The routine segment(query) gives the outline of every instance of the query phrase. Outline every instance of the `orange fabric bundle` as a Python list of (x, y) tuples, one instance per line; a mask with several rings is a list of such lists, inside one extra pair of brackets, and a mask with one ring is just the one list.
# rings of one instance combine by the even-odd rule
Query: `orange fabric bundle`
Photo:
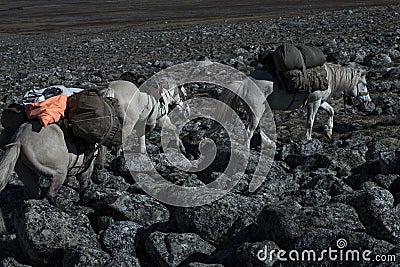
[(26, 105), (25, 111), (29, 119), (38, 118), (43, 126), (45, 127), (49, 124), (60, 120), (60, 118), (64, 117), (64, 112), (66, 108), (67, 96), (61, 94), (47, 99), (41, 102), (30, 103)]

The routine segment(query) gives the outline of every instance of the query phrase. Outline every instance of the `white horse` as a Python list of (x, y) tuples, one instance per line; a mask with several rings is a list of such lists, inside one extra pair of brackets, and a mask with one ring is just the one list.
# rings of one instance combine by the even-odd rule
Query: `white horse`
[[(228, 91), (221, 100), (237, 111), (241, 102), (239, 96), (245, 96), (252, 108), (245, 104), (242, 105), (248, 115), (247, 140), (248, 146), (261, 117), (265, 110), (265, 100), (253, 96), (248, 83), (252, 82), (256, 83), (263, 93), (272, 111), (273, 110), (295, 110), (305, 105), (307, 109), (307, 122), (306, 139), (311, 140), (314, 121), (316, 115), (319, 108), (321, 108), (327, 112), (329, 116), (328, 120), (324, 127), (325, 134), (328, 138), (332, 137), (334, 111), (327, 101), (334, 93), (342, 92), (361, 101), (365, 106), (372, 102), (367, 89), (365, 72), (335, 64), (327, 63), (324, 65), (327, 72), (328, 88), (323, 88), (309, 93), (303, 92), (295, 93), (291, 93), (279, 87), (279, 83), (275, 75), (267, 70), (258, 69), (249, 75), (251, 79), (237, 82), (235, 93)], [(261, 138), (266, 144), (270, 144), (270, 140), (260, 128)], [(222, 108), (221, 114), (226, 113), (226, 109)]]
[(170, 131), (175, 135), (176, 145), (182, 152), (185, 152), (185, 148), (180, 138), (179, 133), (176, 126), (172, 123), (168, 115), (172, 109), (176, 108), (178, 112), (182, 113), (185, 118), (188, 118), (190, 115), (190, 110), (189, 106), (185, 101), (187, 97), (186, 88), (185, 90), (184, 86), (179, 87), (177, 86), (172, 88), (167, 89), (163, 88), (159, 101), (157, 118), (156, 125)]
[[(134, 108), (135, 104), (129, 103), (129, 95), (131, 95), (135, 92), (139, 93), (138, 88), (132, 82), (122, 80), (113, 82), (102, 92), (102, 96), (117, 98), (119, 102), (121, 111), (125, 116), (128, 121), (124, 121), (124, 129), (133, 128), (126, 124), (130, 124), (135, 125), (139, 141), (139, 151), (144, 154), (146, 150), (145, 141), (145, 124), (152, 129), (156, 126), (158, 126), (170, 131), (174, 134), (176, 142), (176, 146), (180, 148), (183, 152), (186, 151), (179, 136), (179, 132), (168, 116), (170, 110), (176, 107), (178, 111), (182, 113), (185, 117), (189, 117), (190, 110), (188, 104), (184, 101), (187, 96), (186, 90), (183, 86), (179, 87), (175, 87), (167, 89), (163, 88), (159, 99), (157, 102), (155, 97), (151, 97), (151, 99), (144, 100), (139, 105), (147, 102), (150, 104), (148, 108), (153, 107), (149, 116), (146, 115), (142, 117), (136, 122), (132, 120), (138, 112)], [(100, 169), (104, 169), (106, 147), (102, 146), (99, 150), (98, 156), (96, 160), (96, 168)], [(120, 147), (116, 147), (117, 156), (120, 156)], [(147, 99), (151, 95), (146, 95)], [(129, 111), (127, 109), (129, 104)]]

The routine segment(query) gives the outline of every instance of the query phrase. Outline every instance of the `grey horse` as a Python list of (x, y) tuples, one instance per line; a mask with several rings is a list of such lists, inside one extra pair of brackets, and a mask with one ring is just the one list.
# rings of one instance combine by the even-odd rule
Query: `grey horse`
[[(63, 183), (68, 175), (75, 175), (80, 183), (80, 192), (83, 192), (89, 183), (94, 164), (94, 158), (88, 157), (95, 148), (93, 144), (89, 149), (81, 149), (83, 143), (76, 140), (71, 140), (65, 137), (64, 133), (60, 127), (56, 124), (51, 124), (46, 127), (42, 127), (39, 121), (32, 121), (23, 124), (17, 129), (10, 144), (5, 147), (5, 151), (0, 162), (0, 191), (4, 189), (8, 182), (13, 170), (15, 171), (26, 187), (31, 197), (36, 198), (40, 198), (40, 192), (38, 184), (38, 179), (39, 175), (50, 177), (51, 183), (46, 196), (51, 203), (58, 207), (56, 196)], [(152, 125), (156, 123), (157, 112), (153, 112), (157, 104), (155, 98), (146, 93), (140, 92), (134, 84), (126, 81), (113, 81), (108, 88), (111, 92), (118, 87), (116, 96), (120, 104), (120, 114), (124, 119), (124, 123), (123, 136), (129, 136), (131, 132), (137, 123), (147, 122)], [(0, 233), (5, 231), (4, 222), (0, 210)]]
[[(38, 183), (39, 175), (49, 177), (51, 182), (46, 196), (51, 204), (58, 206), (56, 196), (63, 183), (68, 175), (76, 175), (80, 185), (80, 190), (82, 193), (89, 183), (91, 174), (93, 170), (93, 159), (89, 160), (85, 163), (85, 155), (88, 156), (90, 149), (81, 150), (80, 145), (75, 141), (65, 138), (64, 133), (59, 126), (55, 124), (51, 124), (46, 127), (42, 127), (39, 121), (33, 121), (22, 124), (17, 130), (13, 137), (12, 142), (5, 147), (5, 152), (0, 163), (0, 191), (4, 189), (8, 182), (13, 170), (15, 171), (27, 189), (31, 198), (40, 198), (40, 189)], [(0, 232), (5, 230), (2, 216), (0, 210)]]

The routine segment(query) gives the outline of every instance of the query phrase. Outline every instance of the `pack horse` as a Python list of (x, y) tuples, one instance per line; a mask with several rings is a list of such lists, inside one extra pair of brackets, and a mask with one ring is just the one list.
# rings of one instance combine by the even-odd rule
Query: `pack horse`
[[(86, 188), (90, 181), (90, 177), (93, 171), (94, 161), (92, 154), (96, 145), (67, 138), (60, 126), (56, 124), (50, 124), (44, 128), (39, 121), (33, 120), (22, 124), (16, 131), (10, 143), (5, 147), (5, 151), (0, 162), (0, 191), (4, 189), (8, 182), (13, 170), (15, 171), (27, 189), (30, 197), (36, 198), (40, 198), (40, 190), (38, 184), (38, 177), (41, 175), (49, 178), (51, 182), (46, 196), (51, 203), (58, 207), (56, 196), (63, 183), (68, 175), (75, 175), (80, 183), (80, 190), (81, 192)], [(134, 84), (124, 81), (116, 81), (111, 83), (109, 89), (119, 91), (116, 95), (120, 104), (120, 117), (125, 118), (124, 123), (125, 129), (131, 130), (139, 122), (146, 122), (150, 124), (156, 124), (157, 112), (154, 111), (157, 104), (155, 98), (146, 93), (140, 92)], [(2, 215), (0, 210), (0, 233), (6, 231)], [(131, 133), (125, 132), (125, 136)], [(86, 150), (81, 148), (87, 146)]]
[[(251, 82), (256, 83), (263, 93), (272, 111), (273, 110), (295, 110), (305, 105), (307, 113), (306, 139), (311, 141), (312, 135), (312, 130), (317, 112), (320, 108), (327, 112), (329, 118), (324, 126), (325, 135), (330, 139), (332, 136), (334, 111), (327, 101), (335, 93), (342, 92), (346, 95), (357, 99), (365, 105), (370, 103), (371, 99), (367, 89), (366, 72), (352, 68), (345, 67), (337, 64), (325, 63), (324, 66), (327, 76), (327, 88), (319, 88), (310, 92), (299, 92), (297, 93), (289, 92), (280, 86), (281, 83), (274, 72), (264, 69), (257, 69), (250, 74)], [(240, 96), (246, 95), (246, 98), (251, 100), (257, 108), (266, 104), (259, 99), (252, 98), (251, 87), (247, 84), (249, 81), (235, 83), (238, 85), (235, 93), (229, 91), (222, 97), (222, 101), (229, 105), (232, 108), (237, 110), (240, 106)], [(258, 125), (257, 117), (260, 119), (265, 109), (250, 109), (247, 105), (243, 105), (248, 115), (247, 121), (248, 121), (247, 133), (248, 145), (253, 134)], [(261, 138), (266, 144), (270, 144), (270, 139), (261, 130)], [(221, 113), (225, 112), (223, 107)]]
[[(38, 185), (38, 180), (39, 174), (50, 178), (51, 183), (47, 193), (47, 197), (50, 202), (57, 206), (56, 196), (63, 183), (68, 175), (76, 175), (80, 185), (81, 193), (88, 185), (93, 168), (93, 160), (89, 160), (84, 164), (91, 148), (81, 150), (80, 145), (73, 141), (66, 138), (63, 132), (59, 126), (55, 124), (51, 124), (46, 127), (42, 127), (38, 121), (33, 121), (22, 124), (14, 135), (12, 143), (8, 144), (0, 163), (0, 192), (6, 186), (14, 169), (18, 176), (26, 187), (31, 198), (40, 198), (40, 189)], [(4, 223), (2, 219), (2, 215), (0, 210), (0, 232), (5, 230)]]
[[(124, 121), (125, 136), (129, 133), (131, 128), (134, 127), (137, 132), (139, 143), (139, 150), (141, 153), (145, 153), (145, 124), (152, 129), (156, 126), (162, 127), (173, 133), (176, 142), (175, 145), (184, 152), (185, 148), (179, 136), (179, 132), (174, 124), (170, 120), (168, 114), (170, 110), (175, 108), (187, 118), (191, 112), (189, 106), (185, 101), (187, 94), (186, 90), (183, 86), (179, 87), (177, 86), (170, 88), (161, 88), (160, 95), (155, 97), (151, 94), (141, 93), (134, 83), (122, 80), (111, 83), (101, 94), (105, 97), (117, 98), (120, 105), (120, 109), (121, 114), (125, 114), (126, 121)], [(107, 147), (103, 146), (99, 148), (99, 153), (96, 160), (96, 168), (103, 169), (105, 161), (105, 155)], [(145, 94), (142, 96), (148, 99), (142, 99), (142, 102), (136, 105), (128, 100), (131, 98), (129, 97), (136, 94)], [(142, 117), (136, 119), (136, 114), (140, 114), (141, 109), (148, 111), (144, 112)], [(116, 147), (117, 156), (120, 156), (120, 147)], [(148, 103), (148, 104), (142, 107), (139, 106)]]

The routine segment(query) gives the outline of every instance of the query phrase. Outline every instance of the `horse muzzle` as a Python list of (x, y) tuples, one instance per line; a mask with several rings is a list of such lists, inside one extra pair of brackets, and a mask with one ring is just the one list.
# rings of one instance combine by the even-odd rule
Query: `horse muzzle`
[(368, 107), (372, 102), (372, 100), (367, 100), (369, 101), (363, 102), (363, 103), (365, 107)]
[(370, 96), (369, 95), (369, 94), (365, 95), (359, 97), (359, 101), (364, 104), (365, 107), (367, 107), (371, 104), (372, 100)]

